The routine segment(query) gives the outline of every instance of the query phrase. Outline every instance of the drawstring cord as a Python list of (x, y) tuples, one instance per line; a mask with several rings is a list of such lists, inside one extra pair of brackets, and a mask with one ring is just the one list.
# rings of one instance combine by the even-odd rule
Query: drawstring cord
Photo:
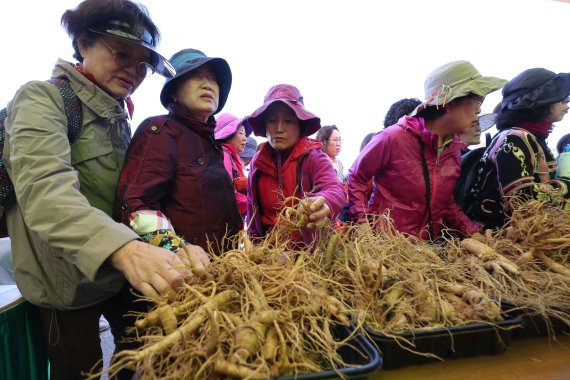
[[(48, 344), (53, 347), (57, 345), (59, 342), (60, 338), (60, 334), (59, 327), (57, 321), (57, 310), (51, 310), (50, 322), (48, 334)], [(56, 333), (56, 337), (55, 341), (52, 341), (52, 331)]]

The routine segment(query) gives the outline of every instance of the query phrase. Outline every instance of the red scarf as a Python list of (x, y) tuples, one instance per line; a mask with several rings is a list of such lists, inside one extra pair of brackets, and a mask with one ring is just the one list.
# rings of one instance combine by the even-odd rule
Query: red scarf
[(551, 132), (553, 128), (553, 124), (548, 122), (542, 121), (544, 122), (521, 122), (518, 127), (526, 130), (531, 133), (535, 136), (540, 139), (546, 139)]
[[(76, 63), (75, 67), (77, 70), (89, 80), (93, 83), (99, 87), (100, 87), (92, 73), (86, 72), (83, 68), (83, 67)], [(132, 118), (134, 111), (134, 104), (131, 99), (129, 95), (127, 98), (124, 98), (130, 118), (132, 119)]]

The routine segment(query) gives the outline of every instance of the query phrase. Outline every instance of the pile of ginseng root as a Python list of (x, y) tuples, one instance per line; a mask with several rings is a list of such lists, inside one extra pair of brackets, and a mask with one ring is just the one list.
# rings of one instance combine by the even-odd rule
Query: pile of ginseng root
[[(543, 319), (550, 334), (552, 333), (551, 318), (555, 318), (570, 327), (570, 212), (565, 203), (555, 204), (551, 202), (535, 200), (523, 201), (512, 199), (512, 216), (504, 227), (496, 231), (487, 230), (485, 234), (469, 239), (465, 239), (456, 245), (450, 245), (450, 256), (456, 256), (456, 260), (470, 263), (472, 281), (486, 292), (509, 303), (506, 311), (517, 311), (538, 318)], [(473, 254), (468, 256), (461, 255), (459, 247), (467, 250)]]
[(206, 272), (191, 266), (196, 280), (179, 291), (174, 302), (160, 299), (152, 311), (139, 317), (135, 328), (144, 345), (138, 350), (119, 352), (105, 371), (112, 377), (124, 368), (134, 369), (140, 379), (233, 378), (255, 379), (336, 370), (349, 366), (338, 353), (339, 347), (348, 344), (351, 336), (341, 339), (334, 333), (338, 327), (352, 325), (355, 331), (373, 331), (395, 339), (404, 349), (429, 357), (433, 354), (414, 351), (414, 342), (405, 338), (403, 333), (426, 329), (449, 328), (474, 323), (483, 323), (496, 328), (514, 328), (496, 325), (504, 317), (504, 300), (530, 314), (557, 318), (570, 325), (570, 280), (568, 256), (570, 245), (570, 211), (539, 201), (530, 201), (513, 205), (513, 216), (503, 229), (461, 240), (453, 238), (434, 244), (396, 232), (388, 215), (376, 216), (369, 225), (346, 225), (341, 229), (322, 228), (314, 232), (320, 236), (314, 246), (306, 247), (299, 243), (300, 230), (308, 224), (307, 205), (296, 200), (280, 214), (277, 225), (265, 238), (252, 241), (244, 234), (236, 237), (235, 249), (213, 258)]
[(351, 227), (341, 233), (334, 234), (326, 246), (320, 247), (328, 253), (321, 256), (328, 258), (322, 266), (330, 271), (333, 278), (343, 285), (331, 289), (336, 297), (354, 309), (353, 319), (370, 331), (395, 339), (403, 348), (422, 355), (433, 356), (432, 354), (415, 351), (413, 342), (406, 339), (401, 333), (427, 329), (446, 328), (473, 323), (484, 323), (493, 325), (502, 320), (500, 302), (492, 298), (475, 284), (465, 274), (470, 273), (465, 262), (446, 260), (446, 246), (431, 244), (395, 231), (388, 215), (380, 215), (367, 229), (360, 226)]
[[(205, 272), (192, 267), (197, 280), (179, 291), (174, 302), (161, 300), (151, 312), (139, 316), (136, 325), (138, 335), (144, 343), (140, 349), (120, 352), (114, 356), (111, 365), (105, 370), (111, 378), (124, 368), (134, 370), (140, 379), (215, 379), (238, 378), (256, 379), (333, 370), (344, 376), (339, 370), (353, 365), (346, 363), (338, 352), (340, 346), (349, 345), (354, 333), (335, 334), (337, 328), (349, 325), (352, 312), (349, 307), (330, 294), (330, 288), (343, 286), (334, 282), (317, 265), (313, 251), (300, 249), (289, 241), (286, 235), (299, 226), (278, 228), (254, 246), (244, 233), (236, 238), (236, 249), (214, 258)], [(100, 372), (92, 374), (92, 379), (101, 376)]]

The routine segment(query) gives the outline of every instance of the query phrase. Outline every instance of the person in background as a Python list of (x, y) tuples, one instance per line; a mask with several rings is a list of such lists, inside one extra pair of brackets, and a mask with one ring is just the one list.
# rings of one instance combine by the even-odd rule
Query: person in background
[[(455, 61), (439, 67), (429, 75), (424, 85), (425, 99), (410, 116), (404, 116), (394, 125), (375, 135), (359, 156), (349, 171), (348, 188), (350, 211), (353, 220), (363, 223), (367, 222), (367, 214), (381, 214), (388, 211), (398, 231), (425, 239), (437, 239), (444, 224), (464, 235), (470, 235), (479, 230), (479, 225), (470, 220), (455, 203), (453, 193), (460, 172), (461, 143), (457, 135), (463, 133), (476, 119), (485, 96), (501, 87), (506, 81), (496, 78), (482, 76), (471, 63), (464, 61)], [(371, 178), (374, 182), (371, 198), (367, 198), (368, 182)]]
[(216, 121), (213, 115), (219, 112), (225, 104), (231, 87), (232, 75), (228, 63), (222, 58), (207, 57), (203, 52), (193, 49), (184, 49), (173, 55), (171, 61), (176, 70), (176, 76), (166, 81), (160, 95), (160, 102), (170, 112), (166, 115), (152, 117), (142, 122), (135, 134), (126, 156), (125, 164), (118, 183), (116, 215), (146, 241), (176, 251), (183, 245), (188, 245), (191, 251), (204, 254), (204, 250), (217, 254), (229, 248), (229, 237), (237, 233), (242, 227), (238, 212), (232, 181), (224, 166), (222, 148), (214, 139)]
[(252, 136), (248, 136), (250, 137), (247, 137), (245, 148), (242, 152), (238, 153), (238, 155), (242, 160), (246, 168), (245, 171), (246, 177), (249, 172), (249, 164), (252, 158), (256, 152), (257, 151), (257, 147), (258, 145), (256, 139)]
[(570, 177), (570, 134), (566, 134), (558, 140), (556, 147), (558, 154), (556, 158), (556, 166), (557, 168), (556, 173), (556, 177)]
[[(480, 115), (476, 121), (464, 132), (459, 135), (459, 139), (467, 145), (462, 148), (462, 154), (469, 152), (468, 146), (478, 145), (481, 144), (481, 137), (482, 133), (489, 129), (495, 124), (496, 114), (492, 113), (490, 114), (486, 114)], [(487, 134), (487, 145), (490, 141), (490, 134)]]
[(248, 120), (252, 127), (255, 135), (267, 138), (267, 143), (261, 144), (259, 151), (251, 160), (251, 171), (248, 181), (248, 234), (253, 237), (265, 236), (269, 230), (275, 226), (278, 213), (283, 207), (295, 205), (284, 201), (293, 196), (301, 199), (309, 208), (309, 222), (300, 235), (291, 237), (295, 241), (310, 244), (315, 240), (315, 230), (327, 224), (327, 219), (334, 220), (343, 206), (345, 197), (341, 183), (336, 176), (329, 159), (321, 150), (321, 143), (308, 137), (320, 129), (320, 119), (305, 109), (302, 96), (296, 87), (286, 84), (279, 84), (270, 88), (264, 99), (264, 103), (252, 113)]
[[(91, 370), (102, 357), (99, 335), (99, 322), (101, 314), (110, 323), (117, 351), (138, 347), (139, 341), (126, 342), (128, 328), (134, 325), (134, 317), (126, 315), (129, 311), (147, 311), (148, 304), (134, 301), (133, 289), (149, 297), (172, 295), (191, 273), (184, 268), (182, 260), (167, 250), (151, 246), (141, 241), (136, 233), (111, 218), (117, 181), (131, 134), (129, 122), (133, 109), (130, 97), (150, 74), (155, 72), (168, 78), (175, 74), (174, 68), (155, 50), (161, 34), (143, 5), (126, 0), (87, 0), (62, 14), (61, 23), (71, 38), (76, 63), (58, 60), (51, 75), (68, 83), (80, 104), (79, 117), (70, 122), (82, 131), (71, 143), (68, 137), (68, 120), (64, 111), (65, 101), (55, 85), (46, 81), (31, 81), (20, 88), (7, 109), (6, 136), (3, 158), (15, 188), (18, 203), (6, 213), (11, 244), (16, 282), (24, 298), (38, 307), (43, 326), (52, 379), (77, 379)], [(122, 375), (130, 379), (131, 373)]]
[(462, 148), (462, 154), (468, 151), (467, 147), (473, 145), (480, 145), (481, 129), (479, 119), (475, 120), (463, 133), (459, 134), (459, 139), (466, 144), (464, 148)]
[(328, 125), (323, 127), (317, 132), (316, 139), (323, 144), (322, 150), (325, 152), (330, 159), (335, 172), (341, 183), (345, 183), (344, 173), (344, 169), (341, 161), (337, 158), (342, 148), (342, 138), (338, 129), (335, 125)]
[(397, 123), (400, 118), (404, 116), (409, 115), (422, 103), (419, 99), (415, 98), (404, 98), (392, 104), (389, 109), (385, 116), (383, 125), (385, 129)]
[(556, 146), (557, 154), (559, 155), (564, 152), (566, 148), (570, 145), (570, 133), (562, 136), (558, 141)]
[[(339, 229), (341, 227), (343, 222), (352, 222), (351, 218), (349, 214), (348, 189), (348, 181), (345, 181), (344, 185), (344, 190), (346, 195), (347, 195), (345, 204), (338, 217), (339, 222), (338, 225)], [(360, 146), (359, 152), (361, 152), (364, 148), (371, 140), (375, 133), (368, 133), (363, 139)], [(368, 190), (365, 195), (365, 198), (369, 198), (372, 193), (372, 178), (367, 182)]]
[(215, 139), (222, 145), (224, 156), (223, 161), (226, 169), (232, 179), (239, 214), (244, 219), (247, 212), (247, 178), (244, 173), (243, 163), (238, 154), (245, 150), (247, 138), (252, 132), (250, 124), (244, 124), (244, 119), (239, 119), (230, 113), (220, 114), (217, 119), (215, 133)]
[(360, 153), (364, 148), (371, 140), (374, 135), (374, 133), (368, 133), (363, 139), (360, 146), (359, 151)]
[(553, 155), (547, 145), (546, 140), (554, 127), (554, 123), (561, 121), (569, 110), (570, 80), (570, 73), (557, 74), (543, 68), (533, 68), (524, 71), (507, 83), (502, 91), (501, 109), (497, 116), (496, 124), (498, 132), (487, 148), (475, 182), (470, 190), (475, 200), (469, 214), (473, 219), (485, 225), (485, 228), (495, 228), (503, 226), (510, 214), (509, 198), (516, 196), (525, 199), (538, 199), (556, 201), (557, 199), (570, 197), (568, 190), (570, 179), (566, 178), (555, 179), (556, 163)]

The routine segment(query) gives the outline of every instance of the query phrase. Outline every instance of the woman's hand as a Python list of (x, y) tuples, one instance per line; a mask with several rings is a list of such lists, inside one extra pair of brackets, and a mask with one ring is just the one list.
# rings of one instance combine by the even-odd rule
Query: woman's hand
[[(173, 300), (177, 290), (193, 277), (193, 273), (185, 262), (186, 258), (173, 253), (167, 249), (156, 247), (140, 241), (133, 240), (122, 247), (110, 256), (110, 264), (123, 273), (130, 284), (144, 295), (151, 298), (167, 297)], [(191, 250), (195, 265), (204, 268), (209, 261), (206, 254), (200, 247), (192, 246)]]
[(306, 227), (312, 229), (322, 227), (327, 223), (327, 218), (330, 214), (330, 210), (328, 206), (324, 197), (320, 196), (316, 196), (312, 197), (309, 197), (302, 200), (305, 205), (305, 209), (309, 211), (309, 222)]

